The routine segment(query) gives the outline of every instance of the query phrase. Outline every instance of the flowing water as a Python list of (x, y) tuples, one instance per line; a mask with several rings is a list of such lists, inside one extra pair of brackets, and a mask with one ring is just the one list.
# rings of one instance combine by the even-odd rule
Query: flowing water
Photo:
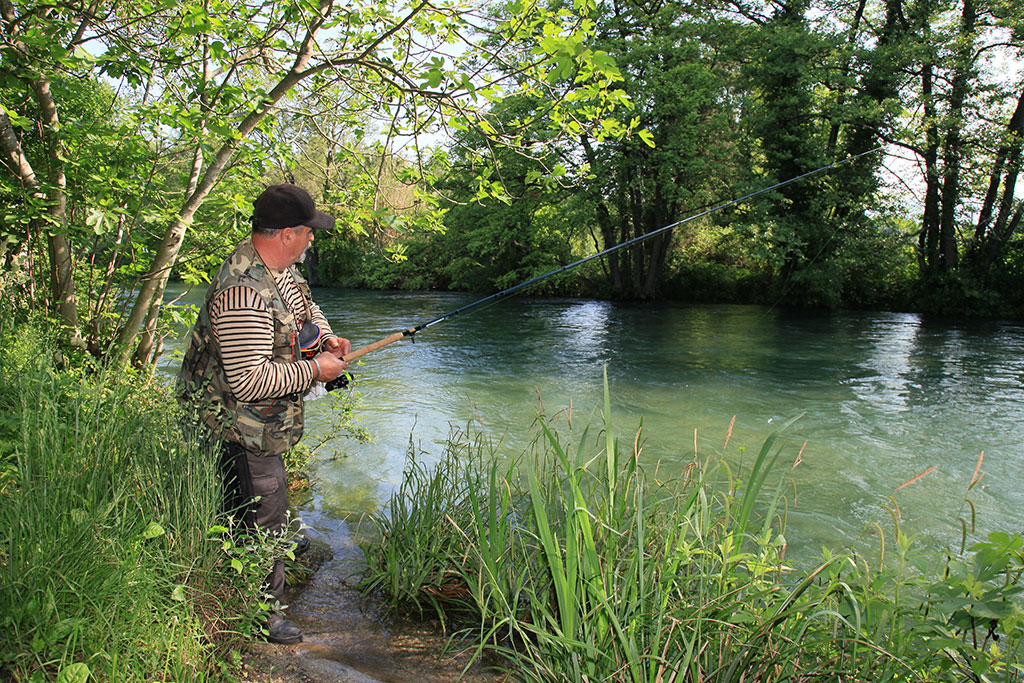
[[(1020, 531), (1024, 523), (1024, 326), (1013, 322), (942, 320), (912, 314), (791, 312), (752, 306), (615, 303), (588, 300), (514, 298), (439, 324), (367, 356), (354, 369), (361, 398), (358, 423), (374, 438), (369, 444), (342, 439), (328, 445), (341, 454), (320, 459), (316, 467), (317, 494), (299, 510), (315, 536), (345, 539), (359, 515), (382, 505), (400, 481), (410, 440), (429, 457), (438, 457), (450, 428), (477, 418), (505, 453), (516, 456), (529, 442), (540, 396), (547, 414), (571, 407), (574, 419), (586, 421), (602, 405), (603, 373), (607, 367), (616, 429), (630, 440), (643, 419), (643, 461), (664, 477), (681, 470), (694, 456), (720, 451), (732, 417), (736, 417), (730, 448), (732, 465), (751, 461), (767, 435), (800, 416), (782, 435), (783, 459), (792, 463), (806, 440), (794, 481), (787, 536), (794, 553), (813, 556), (822, 545), (840, 548), (850, 545), (874, 522), (887, 524), (893, 497), (909, 530), (935, 546), (959, 541), (958, 517), (969, 514), (965, 496), (973, 501), (980, 533), (995, 530)], [(477, 298), (460, 294), (372, 292), (322, 289), (313, 293), (337, 332), (359, 347), (446, 313)], [(326, 400), (307, 404), (311, 434), (321, 433), (327, 420)], [(984, 479), (968, 493), (967, 489), (982, 451)], [(898, 486), (934, 466), (935, 470), (895, 493)], [(309, 611), (329, 609), (310, 594)], [(198, 302), (201, 293), (189, 293), (184, 301)]]

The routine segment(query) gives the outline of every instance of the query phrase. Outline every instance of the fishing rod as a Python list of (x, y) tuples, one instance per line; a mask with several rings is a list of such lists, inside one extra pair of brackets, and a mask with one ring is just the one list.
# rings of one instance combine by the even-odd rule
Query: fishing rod
[(458, 308), (438, 317), (405, 330), (394, 333), (378, 341), (350, 352), (340, 358), (344, 361), (350, 361), (407, 337), (414, 338), (415, 333), (489, 303), (493, 304), (532, 285), (567, 271), (588, 262), (634, 245), (679, 226), (755, 197), (845, 164), (849, 163), (859, 158), (883, 150), (879, 147), (843, 159), (728, 201), (718, 204), (680, 220), (568, 264)]

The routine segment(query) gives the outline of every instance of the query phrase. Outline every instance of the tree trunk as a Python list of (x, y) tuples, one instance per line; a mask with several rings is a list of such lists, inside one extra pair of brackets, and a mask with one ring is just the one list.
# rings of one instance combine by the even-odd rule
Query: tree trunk
[[(858, 5), (847, 38), (847, 52), (841, 72), (849, 70), (851, 65), (853, 52), (862, 18), (865, 10), (866, 0), (858, 0)], [(834, 157), (842, 120), (836, 116), (831, 123), (828, 141), (826, 145), (826, 158)], [(840, 87), (836, 100), (837, 104), (837, 109), (841, 109), (846, 105), (846, 87)]]
[[(59, 134), (60, 122), (49, 78), (36, 70), (30, 52), (21, 41), (15, 38), (18, 20), (13, 3), (8, 0), (1, 0), (0, 6), (6, 37), (4, 41), (32, 67), (14, 74), (25, 81), (33, 92), (40, 112), (39, 122), (49, 161), (49, 176), (44, 190), (22, 149), (8, 117), (1, 109), (0, 129), (6, 160), (20, 182), (35, 197), (45, 199), (51, 225), (45, 227), (50, 265), (50, 286), (56, 315), (71, 329), (73, 340), (80, 341), (74, 279), (74, 268), (70, 243), (63, 231), (66, 227), (66, 191), (67, 183)], [(85, 11), (68, 48), (72, 50), (88, 29), (97, 4), (93, 4), (89, 11)]]
[[(612, 216), (604, 199), (599, 192), (593, 192), (595, 203), (598, 224), (601, 231), (603, 242), (603, 249), (611, 248), (617, 244), (616, 231)], [(610, 282), (614, 293), (618, 295), (622, 292), (623, 283), (618, 252), (613, 252), (607, 256), (606, 260)], [(589, 138), (581, 135), (581, 141), (587, 161), (593, 169), (598, 167), (598, 161)]]
[(58, 133), (60, 122), (48, 81), (37, 77), (32, 84), (40, 110), (45, 140), (50, 163), (49, 188), (46, 193), (49, 215), (53, 232), (47, 231), (50, 268), (51, 291), (59, 318), (78, 334), (77, 306), (75, 298), (74, 271), (70, 243), (63, 231), (66, 227), (66, 192), (67, 182)]
[(963, 108), (974, 71), (974, 36), (977, 13), (973, 0), (964, 0), (957, 51), (954, 61), (954, 72), (952, 78), (947, 130), (944, 145), (939, 248), (941, 268), (946, 273), (956, 268), (958, 261), (958, 251), (955, 214), (960, 198), (960, 180), (963, 151), (962, 129), (964, 122)]
[(920, 270), (926, 278), (935, 274), (939, 265), (939, 227), (941, 183), (937, 169), (939, 140), (936, 109), (933, 96), (933, 64), (924, 64), (922, 71), (922, 92), (924, 103), (924, 116), (926, 123), (926, 143), (924, 153), (926, 189), (921, 231), (919, 237), (918, 257)]
[[(59, 161), (49, 193), (44, 190), (31, 164), (22, 149), (20, 142), (6, 113), (0, 108), (0, 146), (4, 154), (4, 163), (18, 181), (34, 197), (47, 203), (49, 216), (60, 225), (65, 221), (65, 201), (64, 188), (66, 184), (62, 165)], [(59, 318), (73, 330), (73, 334), (77, 337), (77, 314), (70, 243), (62, 232), (47, 232), (47, 244), (50, 266), (50, 285), (54, 306)], [(37, 97), (43, 97), (50, 107), (41, 104), (41, 109), (45, 112), (49, 109), (48, 119), (52, 125), (57, 123), (56, 111), (49, 93), (49, 84), (44, 82), (37, 87)], [(53, 157), (57, 157), (57, 149), (50, 152)], [(55, 144), (51, 138), (50, 143)]]
[(975, 233), (975, 240), (980, 243), (984, 241), (993, 217), (994, 209), (999, 194), (1004, 168), (1007, 158), (1015, 148), (1019, 151), (1024, 130), (1024, 89), (1018, 99), (1015, 111), (1008, 125), (1004, 143), (998, 149), (991, 174), (989, 184), (976, 226)]
[[(134, 365), (141, 366), (152, 360), (155, 364), (156, 358), (153, 353), (153, 349), (156, 343), (156, 331), (161, 305), (150, 305), (138, 344), (133, 356)], [(195, 148), (185, 195), (189, 197), (195, 193), (202, 172), (203, 156), (201, 143), (197, 143)], [(200, 97), (205, 112), (209, 99), (205, 86), (210, 82), (211, 77), (209, 47), (204, 43), (203, 81), (204, 86)], [(153, 295), (153, 302), (161, 302), (169, 273), (169, 269), (162, 279)], [(206, 116), (204, 116), (199, 125), (199, 135), (202, 140), (208, 132)]]
[[(855, 117), (847, 131), (844, 156), (850, 157), (864, 154), (878, 146), (880, 133), (891, 126), (885, 111), (885, 104), (898, 96), (907, 53), (901, 44), (910, 32), (909, 27), (903, 17), (902, 0), (885, 0), (885, 23), (878, 37), (878, 43), (870, 54), (870, 65), (853, 100)], [(863, 213), (864, 201), (876, 191), (878, 182), (876, 172), (882, 160), (881, 154), (865, 159), (836, 170), (841, 183), (843, 199), (837, 201), (835, 220), (842, 222), (852, 215), (857, 216)], [(838, 130), (838, 124), (833, 124), (830, 140), (830, 150)], [(830, 151), (828, 155), (830, 159), (835, 155)], [(858, 11), (863, 12), (863, 2)]]
[[(642, 290), (638, 294), (645, 299), (652, 299), (657, 296), (660, 280), (672, 242), (673, 229), (645, 240), (649, 244), (646, 273), (644, 275)], [(676, 219), (676, 202), (666, 201), (659, 182), (654, 195), (652, 205), (647, 213), (650, 217), (644, 229), (646, 233), (660, 229)]]
[[(641, 243), (632, 247), (632, 265), (630, 275), (631, 288), (633, 297), (642, 297), (646, 245)], [(643, 199), (642, 192), (632, 184), (628, 191), (632, 233), (629, 237), (634, 239), (642, 235), (644, 222)]]
[[(998, 149), (991, 174), (989, 184), (976, 226), (972, 252), (976, 266), (981, 274), (985, 274), (998, 257), (1013, 231), (1008, 230), (1017, 180), (1021, 166), (1022, 143), (1024, 139), (1024, 90), (1018, 99), (1015, 111), (1008, 124), (1004, 142)], [(994, 223), (992, 214), (996, 214)]]
[(670, 249), (673, 234), (674, 230), (669, 230), (650, 239), (650, 251), (647, 270), (641, 295), (646, 299), (651, 299), (656, 297), (658, 293), (658, 287)]
[(983, 272), (987, 272), (1002, 253), (1010, 239), (1019, 227), (1024, 213), (1024, 202), (1019, 202), (1012, 216), (1010, 216), (1012, 205), (1013, 193), (1008, 191), (1004, 196), (1005, 216), (1002, 208), (1000, 219), (986, 243), (986, 250), (984, 260), (982, 264)]
[(96, 297), (93, 309), (90, 316), (91, 337), (88, 341), (90, 352), (97, 356), (101, 355), (103, 351), (99, 346), (101, 331), (100, 314), (108, 304), (108, 300), (113, 284), (113, 275), (121, 258), (125, 236), (125, 215), (119, 214), (117, 224), (117, 232), (114, 249), (109, 259), (104, 273), (102, 288)]

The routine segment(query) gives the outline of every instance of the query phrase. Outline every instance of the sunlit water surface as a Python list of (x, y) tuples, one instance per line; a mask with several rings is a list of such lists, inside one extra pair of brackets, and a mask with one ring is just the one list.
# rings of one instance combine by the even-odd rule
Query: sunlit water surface
[[(975, 504), (979, 533), (995, 530), (1020, 531), (1024, 520), (1024, 385), (1024, 327), (1016, 323), (950, 321), (898, 313), (796, 313), (749, 306), (614, 303), (586, 300), (514, 298), (431, 327), (416, 336), (367, 355), (358, 367), (359, 423), (374, 439), (368, 444), (340, 438), (327, 446), (345, 455), (320, 458), (317, 468), (318, 493), (300, 510), (305, 521), (325, 534), (338, 533), (339, 524), (381, 506), (400, 481), (411, 438), (427, 459), (439, 457), (450, 428), (478, 419), (505, 456), (517, 456), (529, 442), (540, 396), (547, 414), (570, 408), (577, 427), (601, 409), (603, 370), (607, 366), (616, 428), (629, 442), (643, 419), (643, 462), (663, 479), (678, 472), (694, 458), (720, 453), (732, 417), (736, 419), (727, 457), (732, 465), (749, 464), (764, 439), (794, 416), (800, 418), (782, 434), (782, 459), (787, 470), (806, 440), (800, 464), (792, 473), (788, 538), (793, 552), (816, 553), (821, 546), (848, 547), (874, 522), (889, 524), (893, 496), (909, 531), (936, 545), (959, 539), (958, 518), (969, 514), (965, 496)], [(358, 347), (444, 314), (477, 298), (458, 294), (373, 292), (321, 289), (313, 292), (335, 330)], [(310, 438), (324, 430), (324, 400), (307, 403)], [(967, 490), (982, 450), (984, 478), (972, 491)], [(895, 493), (898, 486), (935, 465), (935, 471)], [(198, 303), (202, 292), (190, 292), (182, 301)], [(169, 355), (163, 363), (171, 369), (179, 360)]]

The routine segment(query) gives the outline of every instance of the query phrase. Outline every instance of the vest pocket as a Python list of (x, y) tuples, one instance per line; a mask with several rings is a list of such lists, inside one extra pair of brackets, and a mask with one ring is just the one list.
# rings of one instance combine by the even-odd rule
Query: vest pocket
[(277, 398), (238, 404), (236, 410), (235, 430), (238, 434), (238, 441), (248, 449), (261, 455), (279, 455), (287, 451), (298, 442), (302, 434), (302, 407), (301, 398), (281, 397)]

